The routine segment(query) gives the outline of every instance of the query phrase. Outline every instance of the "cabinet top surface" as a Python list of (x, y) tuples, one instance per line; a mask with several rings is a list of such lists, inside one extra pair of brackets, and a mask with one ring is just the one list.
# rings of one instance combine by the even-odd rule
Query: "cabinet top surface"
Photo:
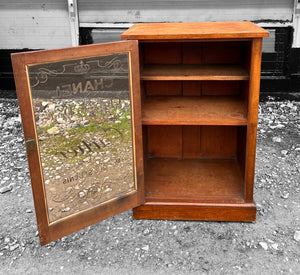
[(251, 38), (266, 37), (270, 34), (266, 30), (248, 21), (244, 21), (242, 22), (209, 22), (187, 23), (145, 23), (135, 24), (121, 35), (121, 39), (127, 39), (150, 40), (156, 39), (156, 40), (179, 39), (224, 39), (231, 38), (235, 39), (244, 38)]

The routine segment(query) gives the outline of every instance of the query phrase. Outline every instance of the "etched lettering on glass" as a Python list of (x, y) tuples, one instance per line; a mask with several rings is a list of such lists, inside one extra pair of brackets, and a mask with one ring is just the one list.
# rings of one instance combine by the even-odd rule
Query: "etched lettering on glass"
[(128, 53), (121, 53), (112, 55), (64, 61), (28, 66), (33, 106), (38, 137), (38, 141), (48, 208), (49, 220), (51, 222), (119, 197), (135, 190), (132, 151), (132, 140), (129, 69), (128, 62)]

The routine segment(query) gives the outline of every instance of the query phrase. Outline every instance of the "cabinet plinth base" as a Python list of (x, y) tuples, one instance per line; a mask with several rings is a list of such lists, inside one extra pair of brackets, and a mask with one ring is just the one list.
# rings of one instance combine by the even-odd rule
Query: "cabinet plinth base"
[(133, 215), (134, 219), (156, 219), (179, 220), (192, 220), (215, 221), (231, 221), (248, 222), (252, 222), (256, 220), (256, 207), (255, 203), (228, 203), (224, 204), (220, 203), (195, 203), (191, 204), (181, 203), (169, 203), (151, 202), (147, 202), (143, 205), (133, 209)]

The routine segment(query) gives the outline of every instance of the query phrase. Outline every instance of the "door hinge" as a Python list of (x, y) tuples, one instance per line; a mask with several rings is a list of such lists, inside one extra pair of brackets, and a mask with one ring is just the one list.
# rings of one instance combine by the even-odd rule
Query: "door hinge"
[(37, 146), (35, 138), (31, 137), (27, 138), (25, 138), (25, 144), (27, 155), (37, 152)]

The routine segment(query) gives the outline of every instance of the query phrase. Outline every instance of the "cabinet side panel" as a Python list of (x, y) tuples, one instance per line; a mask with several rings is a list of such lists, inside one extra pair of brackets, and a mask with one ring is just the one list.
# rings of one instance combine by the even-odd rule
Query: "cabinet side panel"
[(256, 38), (258, 39), (253, 39), (251, 51), (251, 64), (250, 71), (249, 92), (248, 103), (249, 101), (248, 110), (248, 116), (247, 135), (246, 154), (245, 177), (245, 202), (252, 202), (253, 200), (254, 175), (255, 167), (256, 143), (257, 124), (258, 110), (259, 96), (260, 78), (261, 64), (262, 42), (262, 38)]

